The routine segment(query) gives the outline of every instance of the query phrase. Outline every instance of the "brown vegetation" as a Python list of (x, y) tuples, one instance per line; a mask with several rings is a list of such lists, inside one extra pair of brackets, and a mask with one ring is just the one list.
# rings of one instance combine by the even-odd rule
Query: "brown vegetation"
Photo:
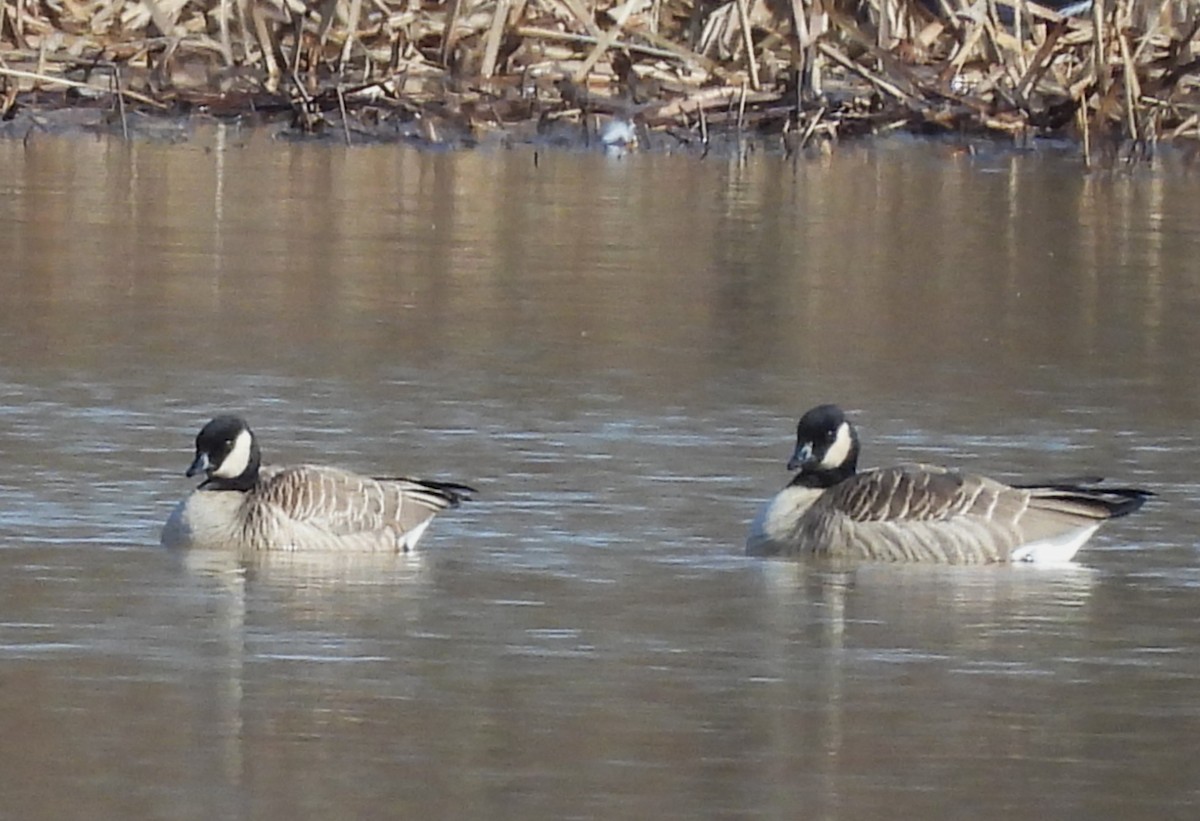
[(1200, 135), (1200, 8), (1188, 0), (1098, 0), (1080, 16), (1070, 18), (1027, 0), (449, 0), (438, 4), (412, 0), (0, 0), (0, 116), (11, 119), (19, 109), (99, 101), (124, 126), (129, 111), (207, 112), (215, 116), (286, 115), (301, 132), (331, 131), (345, 139), (403, 135), (432, 142), (474, 140), (491, 131), (520, 139), (579, 133), (605, 116), (630, 121), (629, 135), (665, 134), (684, 143), (707, 145), (710, 134), (753, 131), (794, 150), (851, 136), (901, 129), (1029, 137), (1046, 135), (1078, 138), (1089, 159), (1097, 146), (1116, 149), (1124, 156), (1144, 156), (1163, 140), (1196, 142)]

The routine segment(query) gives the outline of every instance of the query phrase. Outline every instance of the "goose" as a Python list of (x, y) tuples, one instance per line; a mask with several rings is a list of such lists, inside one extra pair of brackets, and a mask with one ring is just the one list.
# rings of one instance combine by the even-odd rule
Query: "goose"
[(333, 467), (309, 465), (263, 467), (257, 439), (244, 419), (235, 415), (219, 415), (204, 425), (195, 440), (195, 459), (185, 473), (189, 478), (203, 472), (206, 480), (176, 506), (163, 529), (161, 540), (167, 547), (256, 550), (285, 550), (408, 551), (414, 548), (435, 514), (469, 499), (474, 489), (465, 485), (407, 478), (371, 478)]
[(753, 556), (820, 556), (869, 560), (941, 563), (1068, 562), (1104, 521), (1137, 511), (1152, 493), (1136, 488), (1096, 488), (1099, 479), (1068, 480), (1028, 485), (1009, 485), (986, 477), (923, 464), (907, 464), (858, 472), (859, 442), (857, 431), (838, 406), (827, 404), (812, 408), (800, 418), (797, 428), (797, 444), (787, 469), (799, 471), (785, 488), (761, 508), (753, 522), (745, 550)]

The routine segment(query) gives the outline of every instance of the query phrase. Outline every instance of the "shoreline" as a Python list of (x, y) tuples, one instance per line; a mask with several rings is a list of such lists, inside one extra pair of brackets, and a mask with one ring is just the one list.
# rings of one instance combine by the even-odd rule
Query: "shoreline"
[(1165, 144), (1191, 153), (1200, 148), (1200, 58), (1200, 20), (1174, 20), (1167, 6), (1151, 10), (1139, 0), (1112, 0), (1071, 18), (1025, 0), (994, 0), (948, 14), (905, 0), (878, 0), (852, 18), (828, 0), (794, 0), (782, 13), (763, 2), (740, 0), (713, 6), (634, 2), (587, 11), (578, 0), (552, 0), (552, 9), (505, 0), (477, 7), (453, 0), (447, 6), (415, 11), (397, 3), (342, 0), (299, 14), (269, 3), (241, 10), (213, 2), (114, 18), (106, 31), (91, 17), (71, 21), (67, 7), (53, 21), (25, 11), (0, 18), (0, 133), (15, 138), (42, 129), (79, 127), (133, 137), (197, 115), (236, 123), (278, 125), (284, 136), (369, 144), (392, 141), (463, 149), (490, 142), (708, 152), (745, 140), (786, 155), (832, 152), (839, 142), (899, 133), (991, 140), (1021, 148), (1045, 139), (1075, 144), (1086, 167), (1150, 160)]

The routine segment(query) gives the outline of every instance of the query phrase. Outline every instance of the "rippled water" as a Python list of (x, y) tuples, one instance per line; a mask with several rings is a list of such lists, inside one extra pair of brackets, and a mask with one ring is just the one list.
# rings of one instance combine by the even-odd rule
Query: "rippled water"
[[(1196, 509), (1198, 370), (1197, 182), (1187, 172), (1084, 176), (1063, 161), (1035, 154), (956, 156), (936, 146), (883, 143), (810, 163), (507, 152), (456, 154), (278, 144), (261, 134), (214, 131), (175, 146), (36, 136), (26, 144), (0, 143), (0, 564), (0, 815), (8, 817), (807, 817), (1191, 817), (1200, 803), (1200, 769), (1188, 754), (1200, 710)], [(1069, 568), (866, 567), (844, 570), (743, 558), (742, 538), (756, 507), (782, 484), (796, 414), (819, 401), (840, 401), (860, 419), (867, 465), (918, 457), (1014, 479), (1098, 472), (1160, 493), (1142, 513), (1107, 526)], [(333, 462), (376, 474), (406, 473), (478, 484), (480, 500), (439, 518), (412, 557), (172, 554), (157, 548), (158, 527), (191, 483), (183, 477), (196, 429), (217, 410), (246, 412), (271, 459)]]

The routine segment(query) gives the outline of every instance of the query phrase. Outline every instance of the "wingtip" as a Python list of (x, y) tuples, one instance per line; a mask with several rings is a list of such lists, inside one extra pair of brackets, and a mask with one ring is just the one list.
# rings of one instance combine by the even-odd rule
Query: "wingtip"
[(1112, 511), (1112, 518), (1124, 516), (1137, 511), (1151, 498), (1158, 495), (1151, 491), (1138, 488), (1104, 488), (1105, 492), (1113, 494), (1120, 497), (1121, 501), (1115, 501)]
[(439, 494), (449, 502), (449, 506), (453, 508), (459, 507), (463, 502), (474, 501), (475, 495), (479, 493), (477, 489), (471, 486), (459, 483), (430, 481), (426, 480), (422, 483)]

